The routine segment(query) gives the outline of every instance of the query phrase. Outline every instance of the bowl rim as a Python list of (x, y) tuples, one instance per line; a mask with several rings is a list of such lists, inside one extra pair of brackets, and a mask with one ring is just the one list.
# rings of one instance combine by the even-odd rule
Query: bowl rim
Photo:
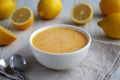
[[(41, 27), (33, 32), (30, 37), (29, 42), (32, 48), (33, 48), (39, 52), (49, 55), (68, 55), (75, 54), (82, 51), (88, 47), (90, 46), (92, 39), (91, 40), (91, 35), (84, 29), (78, 26), (71, 25), (65, 24), (52, 24), (54, 25), (49, 25)], [(75, 30), (76, 30), (82, 33), (87, 37), (88, 41), (88, 42), (84, 47), (79, 49), (75, 51), (63, 53), (61, 54), (57, 53), (57, 54), (53, 52), (49, 52), (41, 50), (37, 48), (32, 44), (32, 40), (35, 35), (40, 32), (48, 29), (52, 29), (50, 28), (69, 28)]]

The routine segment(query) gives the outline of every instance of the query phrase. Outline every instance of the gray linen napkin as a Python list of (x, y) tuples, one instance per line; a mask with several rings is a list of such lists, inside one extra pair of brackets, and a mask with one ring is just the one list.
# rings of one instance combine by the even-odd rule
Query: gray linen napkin
[(103, 80), (120, 80), (120, 52), (119, 52), (117, 57), (116, 58), (116, 59), (107, 73), (103, 76)]
[(38, 63), (38, 62), (33, 55), (33, 54), (29, 46), (30, 45), (28, 45), (24, 47), (15, 53), (18, 54), (19, 54), (23, 56), (27, 59), (28, 63), (28, 67), (26, 73), (27, 76), (32, 80), (109, 80), (110, 75), (112, 75), (112, 70), (114, 73), (114, 69), (118, 68), (116, 67), (120, 61), (119, 57), (120, 57), (119, 53), (120, 49), (120, 46), (118, 45), (116, 45), (108, 43), (98, 41), (94, 40), (93, 40), (87, 56), (84, 60), (83, 62), (82, 62), (78, 65), (74, 67), (75, 68), (69, 71), (58, 71), (49, 69), (45, 67)]

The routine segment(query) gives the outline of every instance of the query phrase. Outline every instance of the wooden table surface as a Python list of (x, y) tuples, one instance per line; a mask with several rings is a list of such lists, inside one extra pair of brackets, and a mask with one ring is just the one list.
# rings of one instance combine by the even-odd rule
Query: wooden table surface
[(15, 53), (16, 51), (29, 44), (29, 38), (32, 32), (36, 30), (41, 27), (52, 24), (66, 24), (75, 25), (72, 21), (70, 17), (71, 8), (77, 3), (82, 1), (87, 2), (89, 2), (94, 8), (94, 17), (91, 22), (87, 23), (86, 25), (82, 26), (78, 25), (81, 27), (84, 27), (91, 35), (93, 40), (94, 39), (95, 39), (107, 42), (113, 43), (119, 45), (120, 45), (120, 40), (116, 40), (108, 38), (104, 33), (102, 29), (97, 25), (97, 22), (103, 18), (101, 11), (100, 13), (99, 4), (100, 0), (62, 0), (63, 6), (63, 8), (60, 14), (55, 19), (49, 20), (42, 20), (39, 16), (38, 18), (37, 9), (37, 5), (39, 0), (17, 0), (17, 8), (19, 7), (26, 6), (30, 7), (33, 11), (35, 16), (35, 20), (33, 25), (28, 29), (24, 31), (16, 30), (11, 24), (9, 19), (4, 20), (0, 20), (0, 25), (4, 26), (5, 27), (10, 30), (18, 36), (17, 40), (10, 45), (8, 46), (0, 47), (0, 58), (6, 58)]

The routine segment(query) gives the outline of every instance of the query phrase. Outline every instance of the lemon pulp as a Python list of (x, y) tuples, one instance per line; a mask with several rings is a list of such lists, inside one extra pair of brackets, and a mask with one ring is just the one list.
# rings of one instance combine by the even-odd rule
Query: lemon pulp
[(92, 6), (88, 3), (79, 3), (75, 5), (72, 10), (72, 16), (71, 14), (72, 19), (75, 23), (82, 24), (84, 24), (88, 22), (92, 19), (94, 12)]

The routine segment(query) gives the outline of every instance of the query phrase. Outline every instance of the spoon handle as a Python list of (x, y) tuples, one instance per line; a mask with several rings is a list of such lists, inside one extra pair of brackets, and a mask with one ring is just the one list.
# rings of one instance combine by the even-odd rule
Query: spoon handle
[(7, 74), (5, 71), (1, 70), (0, 71), (1, 75), (2, 74), (8, 78), (12, 80), (16, 80), (18, 79), (14, 76)]
[(16, 75), (20, 76), (23, 80), (31, 80), (24, 74), (26, 73), (20, 72)]

